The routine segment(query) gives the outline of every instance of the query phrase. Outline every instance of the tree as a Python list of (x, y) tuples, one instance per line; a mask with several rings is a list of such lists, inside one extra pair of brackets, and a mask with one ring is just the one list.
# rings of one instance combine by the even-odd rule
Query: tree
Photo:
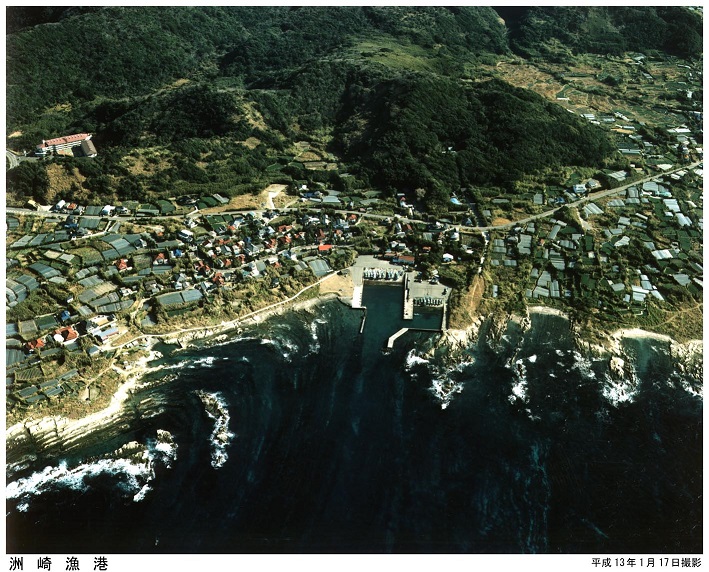
[(21, 162), (17, 167), (8, 171), (6, 177), (8, 191), (15, 193), (26, 199), (33, 198), (40, 203), (45, 204), (49, 203), (49, 180), (44, 163), (35, 162)]

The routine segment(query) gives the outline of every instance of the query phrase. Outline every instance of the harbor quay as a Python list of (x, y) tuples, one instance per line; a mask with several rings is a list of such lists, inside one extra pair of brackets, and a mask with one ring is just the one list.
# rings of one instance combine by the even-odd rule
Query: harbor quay
[[(352, 303), (352, 308), (364, 310), (360, 333), (364, 330), (364, 323), (366, 319), (366, 308), (362, 303), (363, 292), (366, 283), (376, 283), (396, 285), (401, 285), (402, 295), (402, 319), (407, 320), (414, 320), (414, 306), (422, 306), (441, 309), (443, 316), (441, 330), (446, 330), (446, 312), (451, 289), (435, 280), (426, 280), (417, 272), (410, 268), (394, 264), (390, 261), (377, 258), (371, 255), (360, 255), (350, 270), (354, 288)], [(390, 337), (387, 346), (390, 350), (395, 340), (410, 329), (418, 329), (417, 328), (403, 328)]]

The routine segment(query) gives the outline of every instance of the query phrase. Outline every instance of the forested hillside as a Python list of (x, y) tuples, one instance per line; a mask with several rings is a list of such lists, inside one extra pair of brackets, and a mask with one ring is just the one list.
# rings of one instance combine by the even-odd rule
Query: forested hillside
[(510, 30), (511, 48), (527, 56), (541, 56), (560, 55), (559, 47), (576, 53), (584, 52), (620, 54), (625, 51), (662, 51), (686, 58), (695, 58), (701, 56), (703, 30), (702, 19), (699, 15), (681, 6), (647, 7), (643, 6), (593, 7), (544, 7), (503, 7), (497, 8)]
[[(527, 57), (559, 57), (559, 45), (568, 51), (645, 49), (649, 45), (692, 56), (701, 42), (701, 19), (682, 8), (527, 8), (519, 9), (412, 7), (216, 7), (8, 8), (7, 69), (8, 147), (29, 152), (43, 139), (75, 132), (91, 132), (101, 153), (89, 166), (74, 158), (64, 165), (69, 173), (75, 166), (81, 171), (80, 189), (106, 199), (205, 191), (236, 195), (268, 182), (310, 178), (338, 184), (338, 173), (307, 170), (296, 159), (295, 142), (306, 141), (355, 176), (356, 185), (380, 187), (388, 191), (422, 189), (426, 205), (435, 210), (463, 185), (496, 185), (513, 189), (516, 180), (544, 168), (564, 165), (600, 167), (614, 151), (602, 132), (529, 91), (512, 87), (480, 70), (515, 52)], [(40, 164), (8, 179), (14, 194), (42, 197), (45, 178)]]

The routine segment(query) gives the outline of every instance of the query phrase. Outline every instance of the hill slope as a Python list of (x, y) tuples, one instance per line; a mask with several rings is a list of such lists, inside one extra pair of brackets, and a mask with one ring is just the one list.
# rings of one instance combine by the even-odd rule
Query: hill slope
[[(511, 189), (522, 176), (550, 167), (573, 165), (600, 167), (614, 151), (602, 132), (527, 91), (494, 80), (479, 66), (510, 57), (512, 49), (528, 57), (565, 57), (573, 51), (658, 48), (694, 55), (700, 17), (684, 8), (499, 8), (507, 27), (494, 9), (481, 7), (340, 7), (218, 7), (120, 7), (48, 9), (14, 7), (8, 8), (7, 67), (8, 132), (22, 132), (7, 142), (12, 148), (31, 150), (41, 139), (73, 132), (93, 132), (100, 151), (98, 159), (80, 166), (83, 187), (97, 196), (119, 198), (197, 191), (237, 194), (265, 182), (287, 182), (293, 178), (315, 178), (335, 185), (341, 182), (335, 172), (309, 171), (294, 159), (297, 141), (307, 141), (333, 156), (363, 184), (394, 190), (424, 188), (429, 208), (439, 208), (459, 186), (496, 185)], [(14, 179), (26, 181), (16, 189), (42, 188), (41, 166)], [(688, 30), (682, 44), (677, 36), (679, 27)]]

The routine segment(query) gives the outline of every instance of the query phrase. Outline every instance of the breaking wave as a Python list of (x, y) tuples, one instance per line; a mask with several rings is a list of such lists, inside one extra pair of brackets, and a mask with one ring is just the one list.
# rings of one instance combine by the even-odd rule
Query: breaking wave
[(632, 403), (638, 391), (637, 382), (633, 379), (613, 379), (610, 375), (605, 374), (602, 388), (602, 395), (610, 404), (616, 407), (623, 403)]
[(286, 339), (282, 339), (276, 340), (268, 338), (264, 338), (259, 342), (263, 345), (268, 345), (280, 352), (283, 359), (287, 362), (291, 362), (293, 358), (299, 350), (298, 344)]
[(519, 400), (524, 403), (529, 403), (527, 372), (526, 367), (522, 359), (520, 359), (515, 362), (515, 367), (513, 367), (515, 382), (511, 389), (512, 391), (508, 398), (511, 404)]
[(461, 361), (452, 363), (444, 361), (434, 363), (417, 355), (413, 349), (406, 355), (405, 369), (413, 378), (417, 375), (412, 371), (418, 366), (424, 366), (431, 377), (431, 386), (427, 389), (439, 402), (442, 409), (446, 409), (456, 395), (462, 393), (464, 388), (465, 370), (476, 362), (469, 355)]
[(430, 364), (429, 360), (427, 360), (417, 355), (415, 349), (411, 349), (408, 353), (406, 357), (405, 367), (406, 371), (409, 371), (418, 365)]
[(151, 489), (149, 485), (155, 478), (155, 464), (159, 463), (169, 468), (177, 457), (176, 446), (170, 432), (158, 429), (156, 438), (149, 440), (147, 444), (131, 442), (107, 455), (73, 466), (63, 459), (57, 466), (47, 466), (43, 470), (9, 483), (6, 488), (6, 499), (17, 499), (17, 511), (26, 512), (29, 508), (32, 498), (53, 491), (65, 489), (83, 492), (92, 489), (92, 480), (102, 475), (113, 475), (118, 481), (116, 488), (121, 491), (126, 498), (131, 498), (135, 503), (143, 500)]
[(310, 323), (309, 328), (311, 336), (311, 342), (309, 346), (309, 353), (313, 354), (318, 352), (321, 348), (319, 338), (318, 324), (324, 322), (321, 320), (316, 320)]

